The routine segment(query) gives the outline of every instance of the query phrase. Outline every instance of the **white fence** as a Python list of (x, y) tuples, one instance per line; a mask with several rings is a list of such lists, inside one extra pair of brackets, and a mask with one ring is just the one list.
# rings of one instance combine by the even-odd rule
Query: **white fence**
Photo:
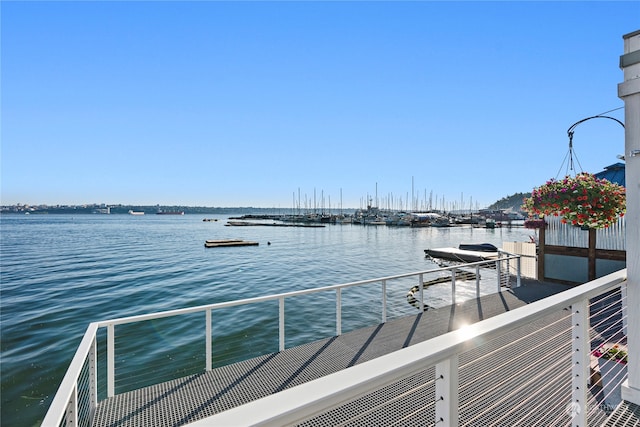
[[(572, 247), (585, 248), (589, 247), (588, 238), (588, 231), (572, 225), (562, 223), (560, 217), (550, 216), (545, 218), (547, 225), (545, 232), (545, 243), (548, 245)], [(619, 217), (617, 222), (608, 228), (600, 229), (596, 230), (596, 249), (619, 250), (623, 251), (626, 250), (625, 230), (626, 217)]]

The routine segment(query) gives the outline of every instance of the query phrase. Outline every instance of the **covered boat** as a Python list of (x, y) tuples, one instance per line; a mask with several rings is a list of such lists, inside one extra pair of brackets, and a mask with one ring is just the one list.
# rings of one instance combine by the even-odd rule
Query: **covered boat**
[(463, 250), (467, 250), (485, 252), (498, 252), (499, 249), (494, 245), (489, 243), (468, 243), (466, 244), (461, 244), (459, 245), (459, 249)]
[(478, 244), (460, 244), (458, 248), (449, 247), (429, 249), (424, 250), (427, 257), (459, 262), (475, 262), (487, 260), (491, 260), (499, 258), (499, 249), (492, 244), (484, 243)]

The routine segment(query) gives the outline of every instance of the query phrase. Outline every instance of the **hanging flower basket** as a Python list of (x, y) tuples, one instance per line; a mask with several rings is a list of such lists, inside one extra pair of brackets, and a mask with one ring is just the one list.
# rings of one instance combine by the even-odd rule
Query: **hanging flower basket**
[(529, 213), (530, 218), (541, 218), (552, 215), (562, 217), (562, 222), (586, 228), (592, 228), (596, 229), (609, 227), (617, 222), (618, 217), (623, 216), (626, 209), (625, 187), (612, 183), (604, 179), (598, 179), (593, 174), (581, 173), (574, 177), (566, 177), (560, 181), (553, 179), (533, 190), (530, 198), (524, 199), (523, 209)]

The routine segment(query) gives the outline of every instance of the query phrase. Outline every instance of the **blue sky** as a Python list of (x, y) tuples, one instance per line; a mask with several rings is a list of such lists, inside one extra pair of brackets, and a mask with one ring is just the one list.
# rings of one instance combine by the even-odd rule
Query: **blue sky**
[[(338, 208), (341, 194), (343, 207), (359, 207), (377, 195), (380, 206), (425, 205), (425, 194), (452, 207), (452, 203), (483, 207), (512, 193), (524, 192), (566, 172), (567, 127), (581, 119), (615, 109), (607, 114), (624, 121), (623, 103), (616, 94), (623, 77), (618, 65), (623, 49), (622, 35), (640, 29), (640, 2), (87, 2), (1, 2), (1, 138), (1, 204), (114, 204), (291, 207), (299, 193), (302, 205)], [(580, 170), (594, 173), (615, 162), (624, 149), (624, 131), (615, 121), (600, 119), (583, 123), (575, 130), (574, 147)]]

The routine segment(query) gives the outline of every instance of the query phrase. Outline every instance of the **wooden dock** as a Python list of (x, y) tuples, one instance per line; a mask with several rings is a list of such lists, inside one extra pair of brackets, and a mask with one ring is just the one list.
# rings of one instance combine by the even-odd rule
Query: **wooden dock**
[(246, 241), (239, 239), (223, 239), (221, 240), (206, 240), (204, 245), (206, 248), (219, 247), (227, 247), (248, 246), (258, 246), (260, 243), (251, 241)]

